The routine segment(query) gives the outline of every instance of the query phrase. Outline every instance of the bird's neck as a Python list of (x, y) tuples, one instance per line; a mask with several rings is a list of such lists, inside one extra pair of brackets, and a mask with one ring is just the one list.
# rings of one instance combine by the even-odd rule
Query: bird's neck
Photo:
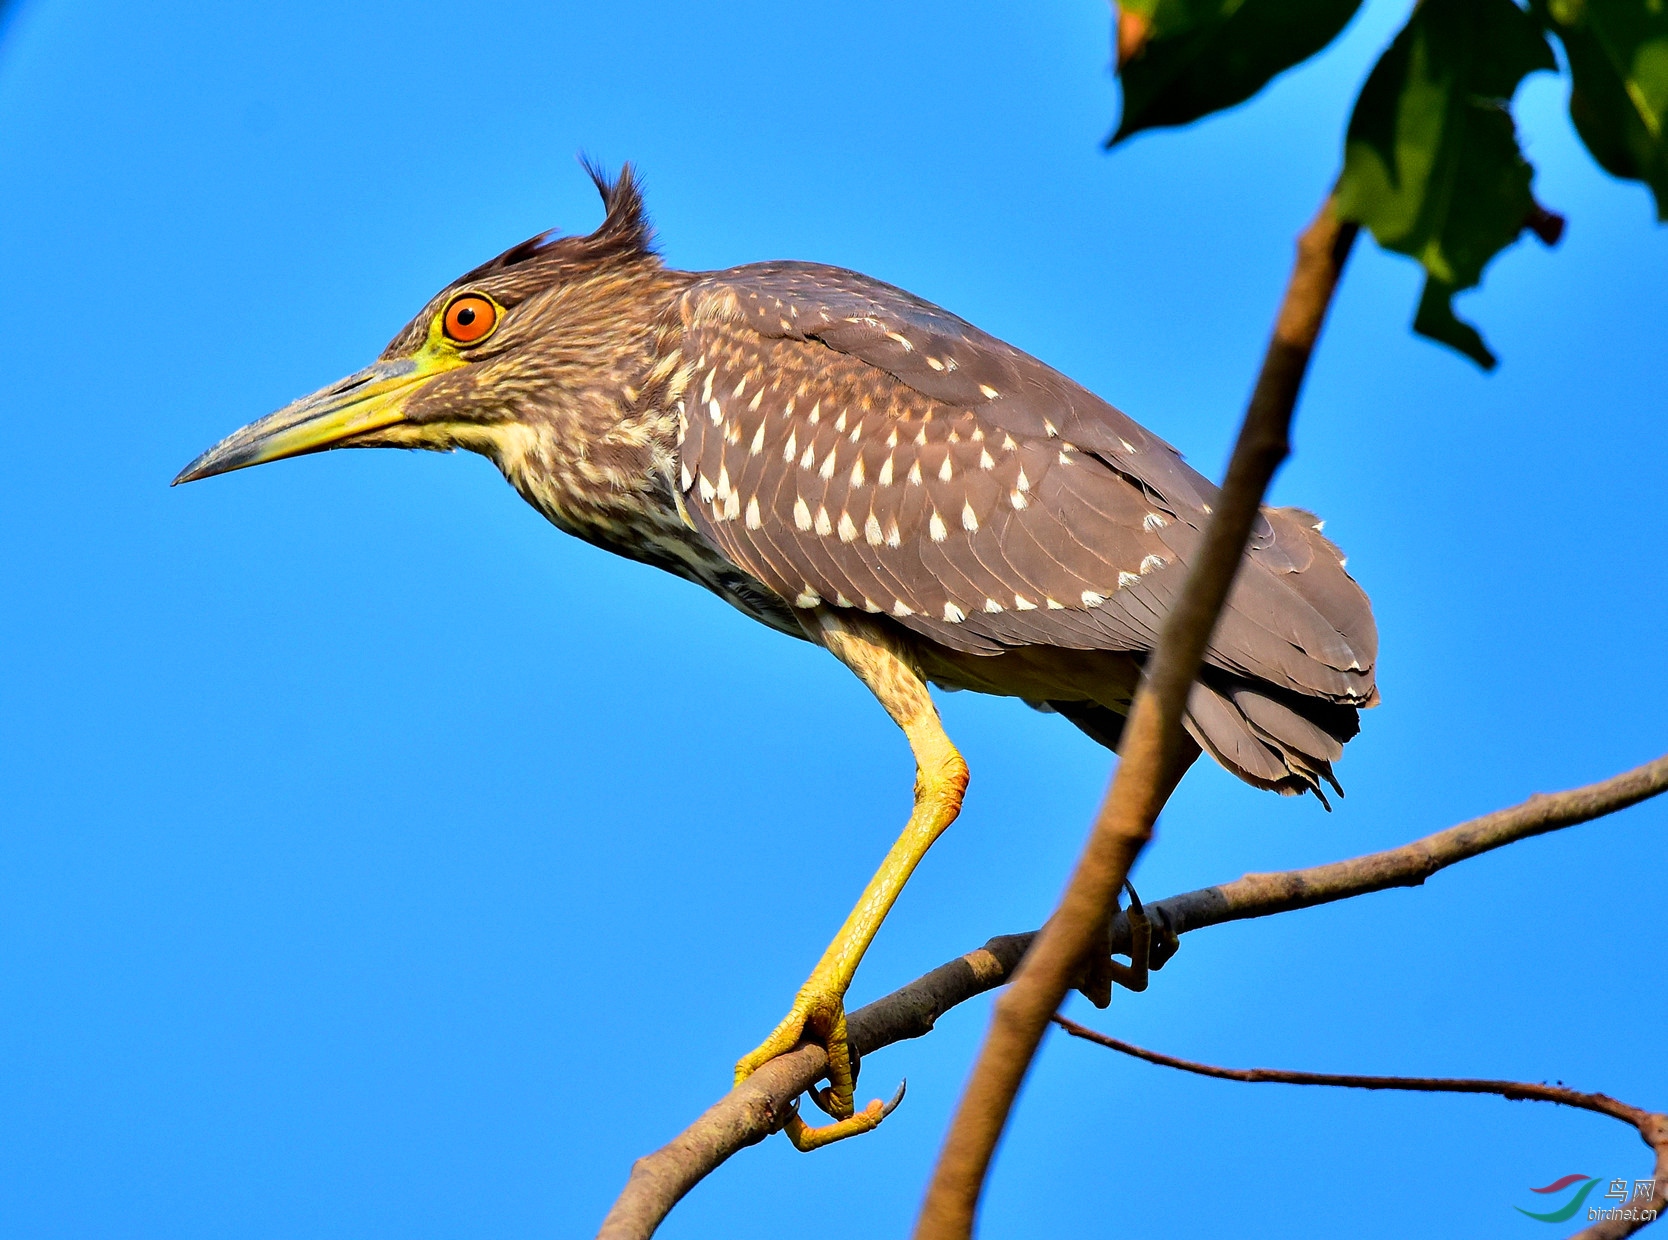
[(677, 400), (688, 380), (675, 301), (690, 277), (655, 266), (633, 281), (610, 284), (583, 318), (588, 326), (583, 338), (563, 340), (559, 363), (526, 393), (524, 406), (513, 420), (492, 425), (487, 442), (473, 446), (494, 460), (513, 487), (551, 522), (567, 532), (633, 558), (659, 562), (667, 555), (680, 556), (689, 531), (679, 515), (676, 502)]

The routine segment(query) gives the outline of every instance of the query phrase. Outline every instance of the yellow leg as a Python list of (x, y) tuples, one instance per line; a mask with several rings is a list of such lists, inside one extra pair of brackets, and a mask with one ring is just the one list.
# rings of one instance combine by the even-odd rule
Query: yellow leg
[(877, 627), (844, 617), (817, 612), (813, 634), (865, 683), (906, 735), (917, 763), (913, 812), (906, 826), (794, 1001), (789, 1013), (762, 1045), (737, 1063), (737, 1083), (808, 1036), (827, 1046), (829, 1088), (815, 1099), (837, 1122), (813, 1129), (795, 1115), (784, 1129), (797, 1147), (805, 1151), (876, 1127), (895, 1104), (871, 1103), (862, 1113), (854, 1113), (854, 1082), (843, 1000), (862, 957), (922, 856), (959, 813), (968, 777), (968, 767), (944, 731), (926, 685), (904, 649)]

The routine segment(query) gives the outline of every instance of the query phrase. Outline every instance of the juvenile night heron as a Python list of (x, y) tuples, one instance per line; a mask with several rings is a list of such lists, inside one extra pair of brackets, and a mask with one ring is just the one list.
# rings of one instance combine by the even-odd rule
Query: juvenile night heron
[[(829, 1089), (814, 1096), (836, 1121), (824, 1128), (788, 1127), (802, 1149), (876, 1126), (885, 1111), (878, 1102), (856, 1113), (842, 999), (863, 954), (918, 861), (959, 812), (968, 769), (941, 726), (927, 684), (1011, 696), (1054, 711), (1114, 750), (1147, 654), (1197, 547), (1216, 490), (1163, 441), (1055, 370), (929, 303), (858, 273), (809, 263), (771, 262), (700, 274), (667, 269), (658, 258), (630, 166), (612, 183), (593, 169), (607, 217), (589, 237), (536, 236), (464, 275), (435, 296), (368, 368), (237, 431), (187, 466), (176, 483), (336, 447), (467, 448), (491, 459), (520, 494), (562, 531), (697, 582), (771, 628), (825, 646), (865, 683), (909, 739), (918, 768), (912, 817), (771, 1037), (737, 1064), (737, 1080), (809, 1035), (829, 1048)], [(1265, 509), (1189, 702), (1187, 732), (1215, 760), (1251, 785), (1288, 794), (1322, 791), (1363, 707), (1375, 704), (1376, 630), (1368, 601), (1310, 513)]]

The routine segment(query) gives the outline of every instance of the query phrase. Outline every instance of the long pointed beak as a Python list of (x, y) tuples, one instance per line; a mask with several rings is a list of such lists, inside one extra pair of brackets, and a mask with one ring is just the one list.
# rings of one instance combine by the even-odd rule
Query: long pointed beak
[(439, 370), (410, 358), (380, 362), (236, 431), (192, 461), (173, 481), (174, 485), (285, 458), (326, 450), (356, 437), (395, 425), (404, 419), (404, 407), (411, 393)]

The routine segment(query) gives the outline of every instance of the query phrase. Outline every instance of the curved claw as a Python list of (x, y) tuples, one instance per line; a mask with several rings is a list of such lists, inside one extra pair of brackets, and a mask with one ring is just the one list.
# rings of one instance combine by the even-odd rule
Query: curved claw
[(893, 1096), (885, 1105), (882, 1110), (881, 1119), (885, 1118), (895, 1111), (904, 1098), (907, 1088), (907, 1078), (902, 1078), (898, 1089)]
[[(1132, 963), (1124, 966), (1111, 956), (1112, 918), (1107, 922), (1107, 943), (1104, 955), (1095, 955), (1084, 962), (1076, 988), (1097, 1008), (1106, 1008), (1111, 1002), (1114, 983), (1136, 992), (1145, 991), (1149, 983), (1149, 969), (1159, 968), (1168, 955), (1160, 959), (1153, 946), (1153, 926), (1133, 885), (1126, 879), (1123, 888), (1130, 900), (1126, 913), (1130, 935), (1129, 955)], [(1113, 919), (1119, 911), (1114, 904)]]
[(874, 1099), (862, 1111), (827, 1125), (816, 1127), (805, 1124), (798, 1113), (797, 1104), (784, 1124), (783, 1130), (795, 1147), (802, 1152), (809, 1152), (841, 1140), (873, 1130), (896, 1109), (903, 1099), (907, 1088), (906, 1078), (889, 1102)]

